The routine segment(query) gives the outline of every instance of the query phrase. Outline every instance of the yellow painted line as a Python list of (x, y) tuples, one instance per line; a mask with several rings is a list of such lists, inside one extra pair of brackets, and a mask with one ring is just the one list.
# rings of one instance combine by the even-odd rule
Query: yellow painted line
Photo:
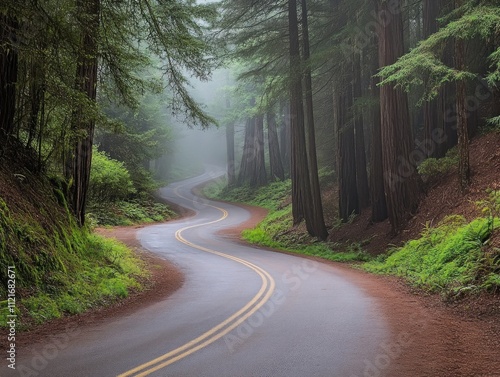
[[(274, 292), (275, 282), (273, 278), (263, 269), (243, 259), (195, 244), (185, 239), (181, 234), (187, 230), (220, 222), (228, 217), (228, 212), (222, 208), (207, 204), (206, 206), (216, 209), (222, 212), (222, 216), (215, 220), (205, 223), (184, 227), (176, 232), (175, 236), (178, 241), (193, 248), (229, 259), (244, 265), (254, 271), (262, 279), (262, 285), (258, 292), (246, 305), (224, 321), (188, 343), (161, 356), (119, 375), (118, 377), (144, 377), (154, 372), (178, 361), (205, 347), (223, 337), (249, 318), (255, 313), (267, 302)], [(173, 190), (175, 194), (181, 198), (189, 200), (178, 192), (180, 186)]]

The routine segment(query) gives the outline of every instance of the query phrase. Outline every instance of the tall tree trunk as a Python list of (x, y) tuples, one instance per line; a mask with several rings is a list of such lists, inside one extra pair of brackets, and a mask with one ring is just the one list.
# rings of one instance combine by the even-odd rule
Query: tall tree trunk
[[(355, 145), (355, 156), (357, 188), (360, 209), (363, 209), (369, 206), (370, 202), (370, 197), (368, 181), (366, 157), (366, 150), (364, 132), (363, 116), (359, 110), (356, 107), (353, 119), (354, 121)], [(353, 68), (353, 95), (355, 100), (362, 97), (361, 68), (360, 55), (355, 53)]]
[(264, 116), (260, 114), (256, 116), (255, 125), (255, 131), (254, 135), (255, 139), (254, 143), (255, 151), (255, 157), (252, 162), (252, 176), (250, 182), (251, 186), (258, 187), (263, 186), (267, 184), (267, 176), (265, 164), (264, 132)]
[[(469, 149), (469, 144), (468, 123), (466, 105), (466, 84), (464, 80), (461, 80), (456, 82), (456, 96), (457, 118), (458, 147), (459, 151), (459, 181), (462, 192), (465, 192), (469, 184), (470, 180)], [(463, 71), (465, 68), (465, 48), (464, 41), (456, 38), (455, 45), (455, 66), (458, 71)], [(456, 1), (457, 7), (462, 5), (463, 1), (460, 0)]]
[(283, 119), (280, 132), (280, 146), (281, 158), (283, 165), (285, 176), (290, 176), (291, 149), (291, 136), (290, 113), (290, 106), (289, 101), (285, 103), (281, 103), (280, 108)]
[[(232, 122), (226, 125), (226, 140), (227, 162), (227, 182), (228, 186), (234, 186), (236, 181), (235, 168), (235, 130), (234, 123)], [(226, 107), (229, 111), (230, 107), (230, 99), (226, 97)]]
[(15, 46), (16, 34), (18, 27), (18, 23), (14, 16), (7, 14), (1, 14), (0, 17), (0, 149), (5, 148), (8, 144), (9, 139), (14, 131), (14, 119), (16, 107), (16, 85), (18, 77), (18, 55), (17, 46)]
[[(420, 194), (419, 181), (415, 167), (411, 162), (410, 154), (413, 150), (413, 143), (408, 106), (407, 94), (401, 89), (385, 85), (380, 90), (381, 121), (384, 176), (384, 184), (387, 202), (389, 219), (391, 223), (393, 233), (399, 233), (406, 224), (410, 214), (417, 209)], [(379, 8), (381, 12), (389, 17), (380, 28), (379, 43), (379, 66), (384, 67), (393, 63), (404, 54), (404, 47), (403, 22), (401, 13), (390, 12), (388, 1), (379, 0)], [(390, 4), (402, 7), (402, 0), (395, 0)]]
[(299, 32), (297, 14), (297, 5), (296, 0), (288, 0), (289, 38), (290, 68), (290, 113), (291, 135), (291, 169), (292, 191), (292, 204), (293, 224), (297, 225), (304, 220), (306, 220), (306, 225), (309, 233), (313, 234), (314, 230), (309, 220), (312, 216), (312, 206), (308, 205), (311, 195), (310, 183), (306, 147), (306, 137), (304, 123), (303, 100), (300, 53)]
[(338, 131), (338, 156), (339, 166), (338, 170), (339, 178), (339, 215), (343, 222), (348, 221), (351, 215), (360, 213), (358, 192), (357, 190), (354, 127), (350, 119), (349, 111), (352, 107), (352, 84), (347, 76), (341, 80), (341, 86), (338, 91), (337, 121), (339, 122), (337, 127)]
[(278, 140), (278, 136), (276, 122), (275, 114), (271, 110), (267, 112), (268, 138), (269, 159), (270, 165), (270, 174), (272, 180), (284, 180), (284, 171), (280, 152), (280, 148)]
[[(427, 157), (439, 157), (440, 146), (436, 144), (434, 133), (436, 129), (443, 129), (444, 125), (443, 122), (442, 93), (438, 97), (430, 101), (425, 102), (423, 108), (424, 133), (423, 150)], [(437, 20), (441, 13), (441, 0), (423, 0), (423, 37), (427, 38), (432, 34), (438, 31), (438, 22)]]
[[(378, 86), (379, 80), (375, 75), (378, 69), (378, 53), (376, 51), (375, 56), (377, 59), (373, 59), (371, 86), (371, 91), (372, 97), (377, 103), (373, 110), (372, 139), (370, 173), (370, 191), (372, 214), (372, 222), (380, 222), (385, 220), (388, 216), (384, 184), (384, 175), (382, 153), (381, 115), (380, 110), (380, 90)], [(378, 43), (375, 39), (375, 47), (378, 52)]]
[(321, 239), (327, 239), (328, 233), (325, 225), (318, 171), (316, 144), (316, 137), (314, 119), (312, 83), (312, 77), (310, 63), (309, 28), (308, 25), (308, 13), (306, 0), (301, 0), (302, 10), (302, 28), (303, 36), (302, 40), (303, 48), (303, 56), (306, 66), (304, 74), (305, 92), (305, 103), (307, 131), (307, 152), (311, 185), (311, 195), (313, 210), (312, 227), (314, 227), (314, 232), (317, 237)]
[[(72, 182), (69, 201), (73, 212), (81, 226), (85, 221), (85, 210), (90, 174), (95, 120), (92, 115), (86, 114), (81, 104), (79, 109), (73, 114), (72, 127), (74, 135), (78, 138), (75, 143), (66, 173), (67, 177)], [(100, 21), (100, 0), (77, 0), (77, 6), (81, 17), (79, 21), (82, 32), (80, 49), (77, 63), (76, 80), (76, 89), (84, 95), (91, 105), (95, 105), (97, 89), (98, 47), (98, 40)]]
[(241, 159), (238, 180), (238, 185), (243, 185), (249, 183), (252, 174), (252, 170), (251, 166), (252, 162), (255, 158), (255, 118), (250, 118), (246, 120), (245, 131), (245, 135), (244, 140), (243, 153)]
[(226, 126), (226, 137), (227, 159), (227, 182), (228, 186), (232, 186), (236, 183), (235, 162), (235, 142), (234, 138), (235, 134), (235, 130), (234, 123), (231, 123)]
[(31, 69), (29, 94), (30, 102), (30, 111), (28, 125), (28, 135), (27, 146), (31, 148), (33, 140), (35, 140), (37, 132), (39, 132), (40, 111), (42, 107), (42, 102), (44, 101), (45, 89), (45, 74), (43, 71), (43, 64), (37, 60), (33, 59), (31, 63)]

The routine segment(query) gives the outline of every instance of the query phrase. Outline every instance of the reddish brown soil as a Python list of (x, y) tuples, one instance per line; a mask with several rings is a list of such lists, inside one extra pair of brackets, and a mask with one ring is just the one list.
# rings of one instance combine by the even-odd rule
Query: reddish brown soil
[(500, 189), (500, 133), (491, 133), (475, 138), (470, 145), (471, 184), (467, 193), (461, 193), (457, 173), (453, 172), (427, 183), (426, 192), (415, 216), (411, 219), (403, 232), (395, 237), (391, 235), (391, 228), (388, 221), (376, 224), (371, 223), (371, 214), (369, 210), (365, 210), (362, 214), (356, 217), (352, 224), (331, 231), (329, 239), (334, 242), (340, 242), (348, 245), (354, 242), (360, 242), (367, 251), (376, 255), (382, 253), (391, 245), (400, 245), (407, 240), (417, 238), (426, 224), (435, 225), (441, 221), (445, 216), (454, 214), (463, 215), (470, 221), (479, 214), (477, 207), (475, 203), (486, 198), (486, 189)]

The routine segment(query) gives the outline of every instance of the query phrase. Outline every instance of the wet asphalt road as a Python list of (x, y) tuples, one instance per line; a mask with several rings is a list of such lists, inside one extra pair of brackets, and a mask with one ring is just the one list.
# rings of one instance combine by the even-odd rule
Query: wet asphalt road
[(184, 286), (164, 300), (126, 316), (83, 328), (73, 327), (42, 344), (34, 345), (30, 354), (19, 355), (15, 372), (2, 367), (1, 376), (95, 377), (115, 376), (196, 377), (334, 377), (338, 376), (357, 377), (377, 375), (374, 366), (383, 345), (389, 342), (388, 326), (375, 301), (343, 277), (335, 267), (289, 255), (261, 250), (255, 247), (244, 246), (216, 233), (220, 230), (239, 224), (250, 218), (248, 211), (236, 206), (200, 199), (191, 193), (192, 188), (213, 177), (208, 174), (172, 185), (161, 190), (162, 197), (197, 212), (195, 216), (178, 221), (146, 227), (137, 234), (144, 247), (177, 265), (185, 275)]

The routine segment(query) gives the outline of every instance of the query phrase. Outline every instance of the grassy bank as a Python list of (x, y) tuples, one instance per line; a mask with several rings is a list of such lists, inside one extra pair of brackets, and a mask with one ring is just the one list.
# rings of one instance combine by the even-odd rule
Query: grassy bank
[(90, 203), (88, 209), (88, 219), (92, 226), (128, 226), (136, 224), (146, 224), (156, 222), (160, 222), (169, 220), (177, 216), (168, 206), (155, 200), (152, 196), (147, 195), (133, 200), (125, 200), (113, 202), (98, 202)]
[(404, 278), (409, 284), (427, 291), (444, 293), (446, 295), (460, 295), (467, 292), (496, 291), (500, 288), (500, 249), (498, 245), (500, 222), (498, 216), (500, 212), (500, 191), (491, 191), (488, 199), (477, 204), (485, 215), (469, 222), (462, 216), (448, 216), (435, 227), (426, 226), (423, 230), (420, 238), (405, 243), (402, 247), (391, 249), (385, 254), (370, 262), (364, 264), (363, 268), (370, 272), (393, 275)]
[[(398, 276), (406, 279), (409, 284), (424, 290), (457, 296), (468, 292), (497, 291), (500, 287), (500, 249), (498, 244), (499, 238), (500, 193), (492, 190), (487, 199), (476, 204), (484, 215), (468, 222), (463, 216), (448, 216), (437, 225), (424, 227), (419, 238), (406, 242), (400, 247), (390, 247), (384, 254), (374, 257), (365, 252), (360, 243), (353, 243), (344, 252), (339, 252), (340, 245), (330, 242), (319, 242), (309, 237), (303, 226), (293, 227), (289, 195), (291, 190), (290, 181), (277, 182), (258, 189), (244, 187), (228, 189), (222, 180), (208, 185), (203, 192), (209, 197), (232, 202), (241, 202), (269, 209), (268, 215), (256, 228), (243, 231), (243, 238), (251, 243), (341, 262), (361, 262), (357, 266), (373, 273)], [(350, 226), (346, 224), (339, 226)]]
[(291, 190), (291, 181), (275, 182), (263, 187), (257, 188), (244, 187), (228, 188), (223, 180), (219, 180), (208, 185), (204, 189), (204, 194), (210, 198), (232, 202), (237, 202), (266, 208), (269, 212), (266, 218), (255, 228), (243, 231), (242, 237), (250, 243), (311, 256), (315, 256), (334, 261), (345, 262), (366, 261), (371, 259), (370, 255), (365, 252), (359, 244), (353, 243), (347, 250), (340, 252), (338, 244), (329, 242), (320, 242), (309, 236), (303, 226), (293, 227), (292, 211), (289, 197)]
[[(64, 204), (62, 193), (52, 189), (48, 182), (26, 174), (24, 181), (16, 183), (10, 174), (3, 174), (0, 200), (0, 280), (5, 283), (0, 286), (0, 326), (4, 327), (9, 313), (7, 298), (9, 273), (7, 267), (12, 266), (15, 273), (15, 312), (18, 316), (16, 326), (20, 331), (49, 320), (107, 305), (128, 295), (131, 291), (142, 289), (141, 282), (148, 276), (143, 264), (124, 244), (92, 234), (90, 230), (77, 226)], [(21, 191), (17, 191), (17, 186), (21, 186)]]

